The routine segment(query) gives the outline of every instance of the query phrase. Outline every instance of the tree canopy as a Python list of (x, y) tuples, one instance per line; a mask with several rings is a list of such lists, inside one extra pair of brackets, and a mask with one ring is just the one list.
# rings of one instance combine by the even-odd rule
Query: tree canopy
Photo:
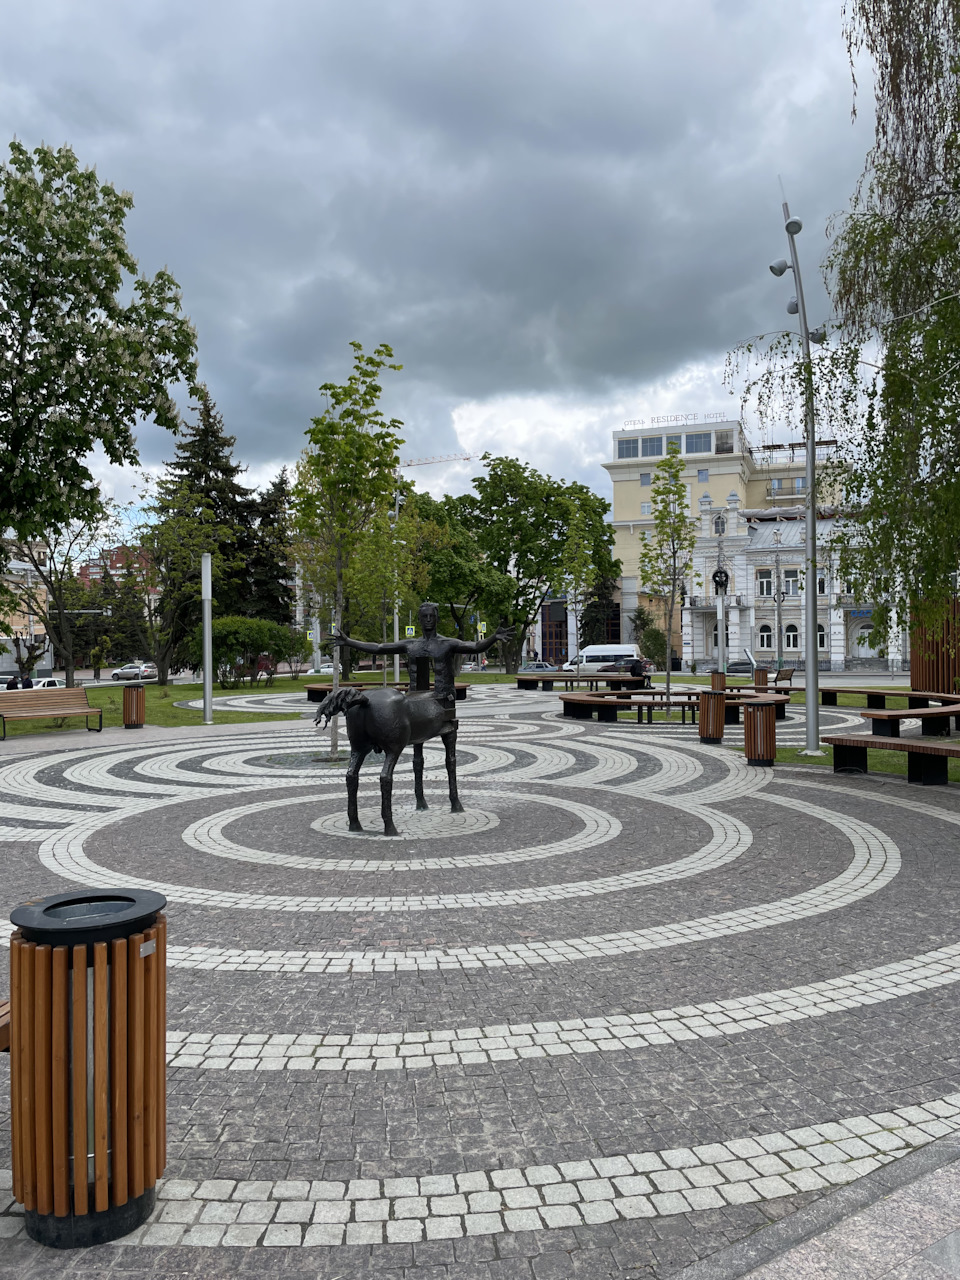
[(139, 417), (151, 417), (161, 426), (175, 431), (179, 420), (170, 385), (196, 379), (194, 330), (183, 314), (179, 286), (166, 269), (151, 277), (141, 274), (126, 242), (124, 222), (134, 202), (131, 195), (99, 181), (94, 169), (82, 169), (72, 149), (38, 146), (32, 153), (14, 140), (7, 163), (0, 166), (0, 524), (24, 539), (96, 517), (101, 495), (86, 460), (97, 444), (115, 465), (139, 461), (134, 427)]

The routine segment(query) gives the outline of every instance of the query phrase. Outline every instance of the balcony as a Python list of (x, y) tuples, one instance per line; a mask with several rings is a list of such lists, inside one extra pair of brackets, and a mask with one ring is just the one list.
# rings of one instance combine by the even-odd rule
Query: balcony
[[(686, 608), (716, 611), (718, 597), (714, 595), (693, 595), (686, 598)], [(740, 594), (729, 594), (724, 597), (727, 607), (744, 607), (746, 603), (746, 597)]]
[(788, 500), (792, 503), (796, 503), (798, 499), (803, 500), (806, 494), (806, 479), (799, 478), (785, 478), (779, 481), (769, 483), (766, 488), (766, 499), (773, 501)]

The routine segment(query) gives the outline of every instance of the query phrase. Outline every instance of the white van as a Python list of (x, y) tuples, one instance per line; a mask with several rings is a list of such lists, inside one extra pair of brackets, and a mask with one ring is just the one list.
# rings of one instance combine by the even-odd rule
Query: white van
[(578, 659), (576, 657), (561, 668), (565, 671), (576, 671), (579, 663), (580, 674), (594, 674), (602, 667), (615, 663), (629, 662), (635, 660), (639, 655), (638, 647), (633, 644), (600, 644), (583, 646)]

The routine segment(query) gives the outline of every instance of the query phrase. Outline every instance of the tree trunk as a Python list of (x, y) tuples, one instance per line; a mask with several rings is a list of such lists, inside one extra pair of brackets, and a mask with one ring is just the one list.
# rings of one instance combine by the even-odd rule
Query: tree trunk
[[(673, 616), (676, 594), (675, 586), (673, 586), (670, 595), (665, 629), (666, 635), (666, 701), (669, 702), (670, 694), (672, 663), (672, 630)], [(669, 708), (666, 713), (669, 715)]]

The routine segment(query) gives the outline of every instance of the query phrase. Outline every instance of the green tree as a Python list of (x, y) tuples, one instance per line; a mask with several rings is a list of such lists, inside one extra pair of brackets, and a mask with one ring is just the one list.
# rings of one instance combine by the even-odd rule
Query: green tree
[[(212, 626), (213, 658), (217, 679), (223, 689), (241, 687), (244, 682), (254, 685), (265, 671), (269, 684), (279, 659), (278, 654), (289, 645), (287, 629), (269, 620), (239, 616), (227, 616), (213, 619)], [(185, 648), (194, 669), (202, 665), (202, 626), (197, 626), (192, 632)]]
[[(298, 464), (293, 494), (294, 525), (297, 539), (297, 555), (306, 589), (332, 603), (335, 628), (341, 629), (344, 621), (345, 585), (357, 550), (378, 514), (384, 515), (393, 501), (397, 480), (400, 420), (386, 420), (378, 402), (383, 391), (378, 379), (383, 368), (398, 371), (402, 366), (392, 363), (393, 351), (384, 343), (367, 355), (359, 342), (352, 342), (355, 364), (346, 384), (324, 383), (320, 389), (327, 399), (326, 408), (307, 431), (307, 446)], [(337, 750), (337, 724), (334, 720), (330, 739), (334, 755)], [(338, 670), (334, 672), (334, 687), (338, 686)]]
[(565, 594), (567, 611), (573, 617), (578, 677), (581, 637), (584, 615), (598, 573), (593, 562), (593, 541), (585, 513), (578, 505), (571, 510), (566, 539), (563, 546), (559, 577), (555, 586), (556, 594)]
[(269, 485), (249, 499), (249, 550), (245, 558), (246, 593), (240, 612), (286, 625), (291, 622), (293, 609), (291, 532), (290, 527), (290, 508), (291, 494), (287, 470), (285, 466)]
[(0, 167), (0, 523), (23, 541), (78, 522), (96, 525), (101, 513), (99, 488), (86, 462), (97, 445), (115, 465), (138, 462), (134, 426), (142, 416), (175, 431), (179, 421), (169, 384), (195, 381), (195, 333), (181, 311), (180, 290), (166, 270), (150, 278), (140, 274), (126, 243), (124, 225), (133, 197), (99, 181), (93, 169), (81, 169), (72, 149), (41, 146), (31, 152), (14, 140), (8, 163)]
[(616, 603), (614, 599), (614, 592), (617, 586), (617, 577), (608, 572), (602, 574), (598, 572), (588, 596), (583, 613), (581, 645), (603, 643), (608, 640), (608, 629), (611, 619), (615, 617)]
[(474, 532), (486, 562), (506, 581), (502, 599), (501, 617), (515, 629), (515, 641), (505, 646), (507, 671), (516, 672), (527, 633), (560, 573), (572, 509), (582, 511), (595, 565), (599, 572), (619, 571), (611, 556), (613, 530), (606, 520), (610, 505), (582, 484), (555, 480), (514, 459), (483, 454), (487, 474), (474, 479), (476, 496), (464, 500), (465, 521)]
[(677, 600), (693, 565), (693, 553), (697, 532), (697, 522), (689, 513), (689, 493), (682, 480), (684, 462), (676, 445), (671, 444), (665, 457), (657, 464), (651, 489), (653, 529), (651, 534), (641, 533), (637, 580), (647, 591), (664, 597), (666, 606), (666, 689), (668, 700), (670, 691), (673, 616)]

